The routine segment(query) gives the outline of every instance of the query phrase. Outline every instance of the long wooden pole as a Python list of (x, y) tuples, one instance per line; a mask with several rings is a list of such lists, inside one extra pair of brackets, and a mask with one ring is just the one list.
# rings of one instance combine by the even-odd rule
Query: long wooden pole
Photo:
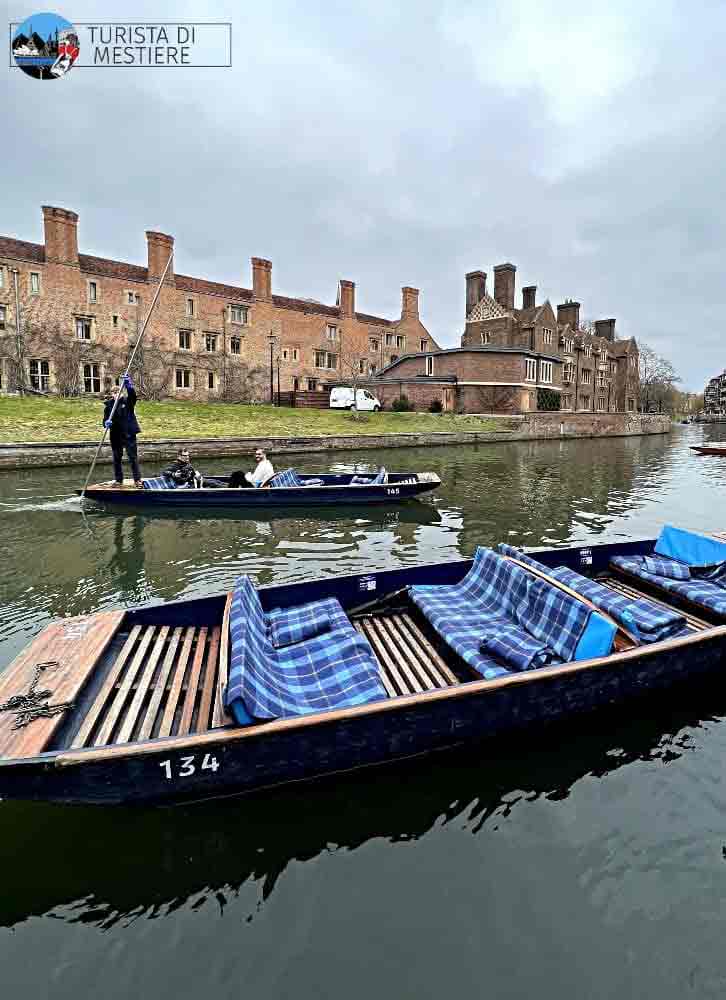
[[(174, 256), (174, 250), (172, 249), (163, 273), (160, 279), (138, 338), (128, 362), (123, 377), (127, 376), (133, 364), (134, 359), (144, 336), (146, 329), (161, 291), (165, 279)], [(83, 501), (97, 460), (106, 437), (107, 429), (104, 424), (102, 437), (98, 445), (82, 490), (79, 499)], [(122, 394), (118, 392), (108, 419), (112, 420)]]

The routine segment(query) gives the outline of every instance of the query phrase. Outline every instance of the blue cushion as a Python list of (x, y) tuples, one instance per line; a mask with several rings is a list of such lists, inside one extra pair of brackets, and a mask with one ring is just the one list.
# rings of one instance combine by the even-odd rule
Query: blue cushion
[(677, 560), (691, 566), (705, 566), (718, 564), (726, 561), (726, 543), (695, 532), (677, 528), (671, 525), (665, 525), (662, 530), (655, 546), (655, 553)]
[(142, 479), (143, 489), (152, 490), (167, 490), (176, 488), (174, 481), (163, 476), (158, 477), (151, 477)]
[(686, 580), (690, 579), (691, 575), (689, 567), (685, 564), (670, 558), (660, 558), (648, 556), (643, 556), (643, 565), (645, 570), (652, 574), (678, 580)]
[(726, 591), (716, 583), (703, 579), (691, 579), (687, 581), (675, 580), (670, 578), (649, 573), (644, 568), (643, 557), (637, 556), (626, 557), (622, 556), (616, 556), (611, 559), (611, 565), (669, 592), (700, 605), (720, 615), (726, 616)]
[(303, 485), (294, 468), (290, 468), (274, 475), (267, 484), (270, 488), (297, 487)]

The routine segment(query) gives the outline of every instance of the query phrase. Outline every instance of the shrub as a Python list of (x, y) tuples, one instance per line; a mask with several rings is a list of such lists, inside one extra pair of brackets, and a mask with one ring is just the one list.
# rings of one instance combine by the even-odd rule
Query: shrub
[(402, 395), (393, 401), (391, 407), (393, 411), (400, 412), (409, 412), (413, 410), (413, 406), (406, 395)]
[(443, 405), (441, 399), (433, 399), (429, 407), (429, 412), (434, 413), (443, 413)]

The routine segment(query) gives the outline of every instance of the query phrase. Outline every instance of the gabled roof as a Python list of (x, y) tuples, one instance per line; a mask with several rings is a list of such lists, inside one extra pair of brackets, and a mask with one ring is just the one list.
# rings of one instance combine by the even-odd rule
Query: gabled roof
[(616, 356), (624, 356), (632, 352), (630, 350), (637, 350), (637, 345), (635, 339), (631, 337), (625, 340), (619, 340), (609, 343), (609, 350)]
[(485, 292), (481, 299), (472, 309), (466, 318), (467, 322), (474, 322), (507, 317), (512, 314)]
[(45, 259), (44, 246), (6, 237), (0, 237), (0, 256), (32, 261), (39, 263), (43, 263)]

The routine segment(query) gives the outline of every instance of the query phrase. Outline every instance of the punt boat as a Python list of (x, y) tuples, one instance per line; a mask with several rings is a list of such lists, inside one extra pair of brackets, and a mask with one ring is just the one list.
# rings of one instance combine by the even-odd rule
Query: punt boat
[(277, 507), (323, 506), (346, 504), (390, 504), (412, 499), (441, 485), (439, 476), (431, 472), (407, 473), (389, 473), (383, 468), (376, 474), (331, 473), (312, 476), (298, 474), (295, 469), (288, 469), (274, 476), (266, 486), (260, 489), (228, 487), (229, 476), (222, 475), (205, 477), (200, 488), (177, 487), (163, 477), (144, 478), (142, 488), (136, 488), (131, 481), (120, 485), (114, 482), (106, 482), (88, 486), (84, 495), (98, 503), (139, 507), (149, 510), (165, 507), (184, 509), (214, 507), (226, 507), (241, 510), (267, 510)]
[[(229, 594), (63, 619), (47, 626), (0, 676), (0, 797), (87, 804), (171, 804), (226, 796), (384, 763), (527, 728), (634, 698), (722, 669), (726, 646), (726, 613), (698, 614), (683, 594), (653, 596), (620, 566), (662, 556), (661, 539), (523, 553), (508, 546), (477, 550), (474, 559), (258, 588), (245, 576)], [(700, 542), (726, 548), (726, 541), (697, 535)]]
[(690, 446), (691, 449), (700, 454), (707, 455), (726, 456), (726, 442), (712, 442), (702, 445), (694, 445)]

